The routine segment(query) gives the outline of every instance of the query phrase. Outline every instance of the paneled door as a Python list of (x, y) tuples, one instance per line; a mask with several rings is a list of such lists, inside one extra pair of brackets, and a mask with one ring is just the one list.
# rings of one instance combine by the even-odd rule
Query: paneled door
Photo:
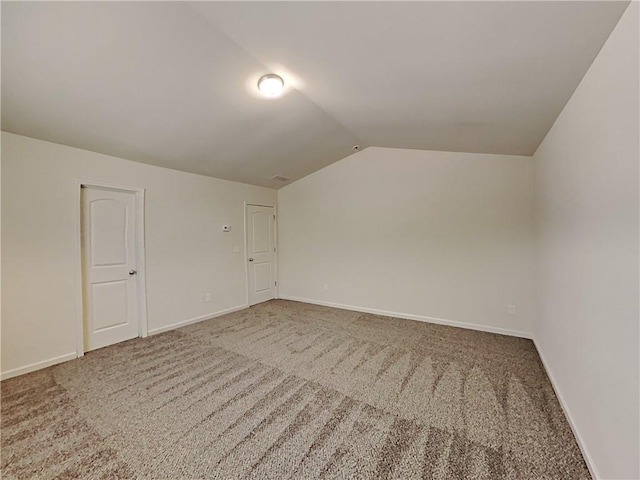
[(88, 351), (130, 339), (138, 336), (138, 305), (136, 225), (136, 198), (133, 192), (97, 187), (83, 186), (81, 194), (83, 277), (84, 349)]
[(247, 205), (247, 254), (249, 298), (249, 305), (254, 305), (272, 299), (276, 297), (276, 271), (275, 258), (276, 254), (275, 235), (275, 208), (269, 206)]

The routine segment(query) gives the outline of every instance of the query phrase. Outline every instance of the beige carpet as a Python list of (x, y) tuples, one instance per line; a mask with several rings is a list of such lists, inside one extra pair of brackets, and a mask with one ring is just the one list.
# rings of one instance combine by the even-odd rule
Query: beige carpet
[(590, 477), (532, 342), (522, 339), (279, 300), (146, 339), (137, 339), (86, 354), (84, 358), (2, 382), (1, 403), (2, 478), (285, 479), (289, 478), (426, 479), (585, 479)]

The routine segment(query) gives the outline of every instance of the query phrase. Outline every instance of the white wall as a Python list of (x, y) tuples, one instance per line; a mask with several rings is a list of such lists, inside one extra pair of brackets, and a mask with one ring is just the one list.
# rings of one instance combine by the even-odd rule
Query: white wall
[(534, 157), (538, 251), (537, 297), (539, 301), (539, 312), (534, 331), (536, 343), (572, 423), (591, 467), (599, 478), (639, 479), (639, 355), (639, 188), (639, 55), (638, 6), (636, 1), (626, 12)]
[[(2, 371), (5, 376), (22, 372), (25, 367), (74, 354), (78, 314), (77, 273), (78, 269), (76, 183), (78, 178), (146, 188), (146, 257), (148, 324), (150, 332), (199, 317), (208, 316), (246, 304), (244, 248), (244, 201), (275, 204), (277, 194), (274, 190), (215, 179), (142, 164), (2, 132)], [(200, 295), (208, 292), (212, 293), (212, 303), (201, 303)], [(226, 224), (232, 225), (232, 232), (223, 233), (221, 227)], [(241, 246), (241, 253), (233, 253), (233, 246)]]
[[(371, 147), (325, 168), (278, 191), (280, 291), (282, 297), (383, 312), (408, 318), (446, 320), (472, 327), (528, 335), (532, 328), (532, 264), (533, 248), (532, 161), (530, 157), (452, 153)], [(507, 304), (516, 305), (517, 315), (507, 315)], [(326, 282), (330, 289), (322, 290)]]

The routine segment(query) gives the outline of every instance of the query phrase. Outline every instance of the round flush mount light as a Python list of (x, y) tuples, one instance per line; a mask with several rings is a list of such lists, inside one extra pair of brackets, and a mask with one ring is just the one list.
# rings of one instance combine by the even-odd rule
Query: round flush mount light
[(279, 75), (273, 74), (268, 74), (263, 76), (259, 79), (257, 84), (258, 88), (262, 94), (268, 97), (276, 97), (280, 95), (283, 91), (284, 83), (283, 79)]

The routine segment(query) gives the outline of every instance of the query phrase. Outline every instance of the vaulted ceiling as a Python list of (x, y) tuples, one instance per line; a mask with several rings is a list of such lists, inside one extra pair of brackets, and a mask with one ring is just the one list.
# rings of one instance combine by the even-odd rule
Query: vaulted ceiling
[[(353, 153), (353, 145), (532, 155), (561, 111), (625, 9), (628, 1), (506, 2), (2, 2), (2, 130), (164, 167), (275, 188), (283, 184), (270, 178), (277, 174), (295, 180)], [(281, 74), (287, 85), (282, 98), (261, 98), (255, 81), (269, 71)]]

